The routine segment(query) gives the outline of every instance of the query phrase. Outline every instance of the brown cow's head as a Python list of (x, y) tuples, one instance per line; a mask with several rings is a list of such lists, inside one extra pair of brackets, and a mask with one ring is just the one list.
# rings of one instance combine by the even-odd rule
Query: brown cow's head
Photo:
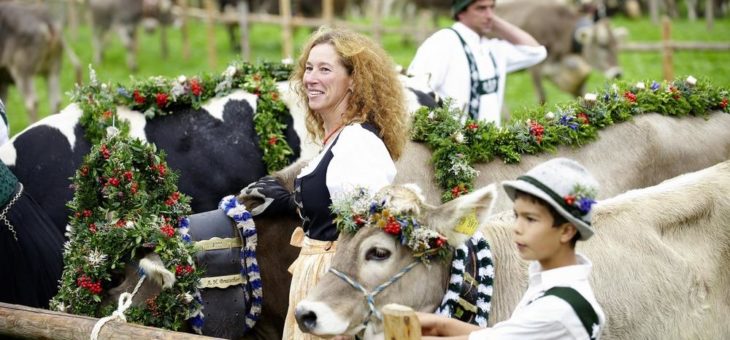
[(580, 28), (575, 31), (575, 38), (582, 46), (582, 55), (591, 66), (595, 69), (602, 72), (607, 78), (612, 79), (617, 78), (621, 76), (622, 70), (618, 63), (618, 45), (620, 41), (628, 32), (623, 28), (612, 28), (608, 19), (604, 18), (597, 21), (592, 25), (587, 26)]
[[(419, 261), (411, 270), (373, 297), (377, 311), (387, 303), (399, 303), (420, 311), (433, 311), (440, 303), (445, 292), (449, 274), (449, 259), (434, 259), (428, 265), (420, 262), (409, 247), (402, 245), (398, 237), (388, 234), (378, 227), (363, 226), (353, 234), (341, 231), (332, 268), (348, 276), (369, 292), (392, 278), (415, 261)], [(366, 336), (381, 332), (382, 324), (371, 312), (362, 291), (355, 289), (352, 285), (330, 271), (323, 276), (320, 282), (296, 308), (296, 316), (299, 326), (303, 331), (322, 336), (345, 334), (353, 335), (365, 329)], [(386, 187), (376, 195), (390, 211), (407, 212), (415, 216), (422, 227), (430, 228), (447, 237), (450, 245), (457, 246), (466, 241), (470, 236), (458, 233), (453, 230), (466, 215), (476, 211), (478, 220), (484, 220), (490, 209), (495, 196), (495, 187), (491, 185), (437, 207), (428, 205), (420, 194), (420, 189), (408, 185)]]

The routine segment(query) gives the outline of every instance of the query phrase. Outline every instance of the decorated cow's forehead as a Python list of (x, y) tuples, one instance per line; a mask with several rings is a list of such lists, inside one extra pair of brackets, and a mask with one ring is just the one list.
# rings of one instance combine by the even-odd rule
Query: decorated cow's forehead
[(420, 207), (423, 202), (422, 197), (417, 193), (405, 187), (390, 186), (374, 195), (362, 188), (358, 188), (333, 200), (331, 210), (336, 217), (335, 222), (339, 232), (353, 234), (364, 227), (376, 227), (397, 238), (401, 244), (410, 248), (415, 256), (426, 262), (432, 258), (444, 258), (448, 253), (447, 237), (419, 222)]

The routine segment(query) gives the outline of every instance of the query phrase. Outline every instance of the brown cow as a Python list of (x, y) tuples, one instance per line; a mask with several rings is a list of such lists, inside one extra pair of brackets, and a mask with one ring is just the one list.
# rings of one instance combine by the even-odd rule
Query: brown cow
[(583, 64), (573, 65), (564, 63), (564, 59), (572, 55), (580, 55), (592, 68), (601, 72), (608, 78), (612, 79), (620, 76), (622, 71), (618, 64), (617, 55), (617, 48), (618, 38), (624, 34), (624, 30), (614, 31), (605, 17), (593, 23), (591, 14), (583, 14), (574, 8), (549, 1), (527, 1), (523, 0), (505, 3), (497, 2), (496, 12), (499, 16), (520, 27), (529, 33), (541, 44), (545, 46), (548, 52), (548, 56), (546, 60), (530, 69), (540, 104), (547, 100), (541, 77), (546, 76), (556, 83), (561, 90), (579, 96), (583, 93), (585, 83), (589, 74), (585, 72), (576, 72), (573, 79), (558, 81), (566, 70), (581, 70)]
[(136, 71), (138, 66), (136, 61), (137, 47), (137, 26), (147, 19), (161, 23), (160, 28), (162, 56), (167, 59), (168, 51), (167, 35), (165, 26), (172, 24), (172, 0), (89, 0), (93, 29), (92, 45), (94, 52), (94, 63), (99, 64), (103, 58), (105, 36), (108, 30), (112, 28), (116, 29), (127, 53), (127, 66), (132, 72)]
[[(572, 158), (585, 165), (603, 185), (599, 198), (611, 197), (631, 189), (654, 185), (665, 179), (707, 167), (730, 158), (730, 115), (722, 112), (715, 112), (706, 117), (685, 117), (680, 119), (656, 114), (646, 114), (634, 117), (632, 121), (616, 124), (601, 131), (598, 140), (578, 148), (566, 146), (560, 147), (555, 154), (524, 155), (519, 164), (504, 164), (497, 160), (482, 164), (474, 164), (479, 174), (474, 184), (477, 188), (493, 183), (514, 178), (547, 159), (558, 156)], [(421, 187), (430, 203), (436, 204), (442, 191), (435, 183), (430, 150), (424, 144), (408, 143), (402, 157), (397, 163), (398, 172), (395, 183), (416, 183)], [(511, 202), (500, 190), (494, 211), (511, 210)]]
[[(730, 334), (730, 281), (730, 198), (730, 160), (710, 168), (674, 178), (654, 187), (632, 191), (598, 203), (594, 213), (595, 237), (578, 245), (577, 251), (584, 254), (593, 261), (592, 286), (608, 320), (602, 339), (720, 339)], [(364, 227), (354, 234), (341, 234), (332, 267), (348, 275), (369, 291), (390, 278), (415, 259), (412, 251), (380, 228)], [(306, 299), (296, 307), (300, 327), (317, 335), (354, 334), (362, 329), (370, 314), (362, 293), (332, 273), (328, 273)], [(480, 230), (485, 236), (493, 253), (495, 278), (489, 325), (508, 318), (527, 285), (526, 263), (517, 257), (511, 238), (512, 215), (508, 212), (487, 220)], [(411, 188), (395, 186), (383, 189), (383, 195), (391, 210), (420, 211), (421, 226), (432, 226), (455, 242), (464, 240), (453, 229), (464, 216), (475, 210), (485, 213), (494, 194), (493, 188), (487, 187), (438, 207), (427, 205)], [(447, 260), (427, 265), (421, 263), (375, 297), (377, 309), (388, 303), (404, 304), (421, 311), (432, 311), (446, 289)], [(382, 332), (382, 323), (376, 318), (371, 318), (365, 335)], [(375, 257), (365, 256), (372, 253), (382, 254)]]
[(62, 63), (62, 54), (65, 49), (76, 71), (76, 79), (80, 82), (81, 72), (78, 59), (63, 38), (62, 29), (59, 23), (53, 20), (48, 10), (44, 5), (10, 2), (0, 2), (0, 100), (6, 100), (8, 88), (13, 83), (18, 87), (31, 121), (38, 121), (38, 98), (35, 91), (34, 77), (38, 74), (42, 75), (46, 78), (51, 112), (57, 112), (61, 99), (60, 74)]

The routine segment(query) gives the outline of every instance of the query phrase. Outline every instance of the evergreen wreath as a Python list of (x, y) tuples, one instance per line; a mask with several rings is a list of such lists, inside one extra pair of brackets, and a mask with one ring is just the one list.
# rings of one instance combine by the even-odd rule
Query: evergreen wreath
[(178, 175), (167, 167), (163, 151), (159, 153), (153, 145), (121, 135), (112, 127), (112, 134), (93, 147), (73, 177), (74, 198), (67, 206), (73, 211), (66, 236), (70, 239), (64, 245), (64, 268), (58, 293), (51, 301), (51, 308), (63, 312), (98, 317), (110, 315), (116, 307), (115, 303), (102, 307), (102, 294), (117, 284), (114, 279), (123, 275), (125, 266), (143, 253), (153, 252), (159, 255), (166, 268), (175, 274), (176, 280), (171, 288), (162, 290), (156, 298), (148, 299), (144, 305), (129, 308), (127, 318), (132, 322), (175, 330), (180, 329), (186, 320), (192, 319), (193, 328), (199, 328), (202, 322), (201, 303), (197, 290), (200, 274), (196, 269), (192, 257), (194, 251), (188, 233), (189, 198), (178, 191), (176, 183)]
[(221, 75), (206, 74), (189, 78), (182, 76), (172, 79), (159, 76), (141, 80), (133, 80), (129, 86), (117, 84), (112, 92), (108, 90), (111, 85), (98, 82), (95, 71), (90, 66), (90, 83), (85, 86), (77, 86), (71, 94), (72, 100), (78, 104), (83, 113), (80, 121), (91, 144), (96, 144), (103, 138), (106, 127), (115, 126), (125, 135), (128, 131), (128, 124), (116, 118), (116, 105), (127, 106), (144, 114), (148, 120), (158, 116), (171, 114), (175, 108), (192, 107), (198, 110), (204, 102), (215, 97), (222, 97), (239, 88), (256, 95), (258, 99), (253, 119), (259, 146), (263, 152), (263, 160), (269, 173), (278, 170), (289, 164), (289, 157), (294, 152), (285, 140), (284, 132), (287, 126), (284, 122), (284, 118), (289, 115), (289, 110), (280, 98), (276, 82), (288, 79), (292, 69), (291, 64), (275, 63), (263, 63), (253, 64), (241, 61), (232, 63)]
[(729, 90), (712, 86), (709, 81), (689, 76), (669, 82), (619, 82), (605, 86), (599, 93), (589, 93), (578, 100), (557, 106), (554, 110), (548, 112), (544, 106), (532, 109), (525, 115), (530, 118), (524, 121), (515, 121), (501, 128), (492, 123), (465, 119), (466, 114), (453, 106), (448, 100), (441, 106), (434, 109), (422, 108), (415, 113), (410, 137), (415, 141), (425, 143), (433, 150), (432, 159), (437, 183), (446, 191), (442, 195), (442, 201), (448, 201), (472, 190), (477, 173), (472, 164), (488, 162), (500, 157), (505, 163), (518, 163), (522, 154), (535, 154), (547, 151), (553, 152), (561, 145), (581, 146), (598, 138), (598, 130), (617, 123), (629, 120), (636, 115), (653, 112), (673, 116), (706, 116), (709, 111), (718, 110), (729, 113), (728, 99), (730, 95)]

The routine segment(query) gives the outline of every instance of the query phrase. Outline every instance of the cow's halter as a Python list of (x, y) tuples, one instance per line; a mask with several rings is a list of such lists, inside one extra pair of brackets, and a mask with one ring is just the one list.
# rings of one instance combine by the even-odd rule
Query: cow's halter
[(364, 327), (368, 324), (373, 315), (379, 320), (382, 320), (382, 314), (376, 309), (374, 300), (375, 296), (381, 292), (386, 288), (397, 281), (422, 261), (416, 260), (411, 263), (402, 269), (388, 280), (378, 286), (369, 293), (362, 285), (346, 274), (334, 268), (328, 270), (349, 284), (354, 288), (362, 292), (363, 293), (369, 308), (369, 313), (363, 323)]

